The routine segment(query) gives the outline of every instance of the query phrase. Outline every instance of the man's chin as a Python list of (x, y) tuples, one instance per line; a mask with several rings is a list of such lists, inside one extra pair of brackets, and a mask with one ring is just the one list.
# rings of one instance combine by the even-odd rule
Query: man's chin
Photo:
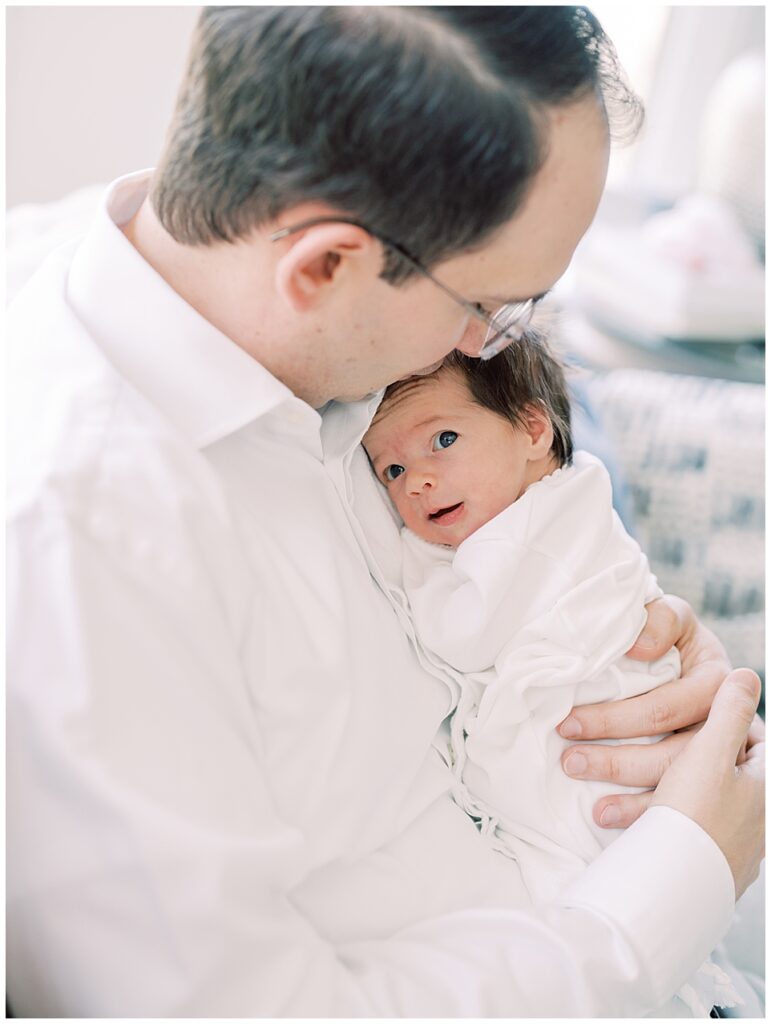
[(344, 403), (348, 404), (368, 400), (383, 390), (384, 386), (364, 392), (348, 393), (342, 393), (335, 396), (333, 400), (340, 403)]
[(444, 357), (429, 366), (412, 372), (398, 379), (401, 381), (409, 379), (412, 377), (418, 377), (430, 375), (440, 368), (444, 361)]
[[(349, 403), (362, 400), (370, 397), (387, 386), (387, 384), (383, 384), (363, 393), (346, 393), (335, 396), (335, 401)], [(436, 362), (424, 368), (409, 372), (395, 381), (388, 381), (389, 384), (408, 380), (415, 377), (420, 377), (429, 375), (437, 370), (442, 366), (444, 359), (441, 359)]]

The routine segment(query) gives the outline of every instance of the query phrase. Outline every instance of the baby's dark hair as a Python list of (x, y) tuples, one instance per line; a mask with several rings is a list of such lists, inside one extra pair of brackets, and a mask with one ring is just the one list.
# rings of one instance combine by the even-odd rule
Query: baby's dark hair
[(456, 350), (446, 357), (441, 367), (425, 378), (412, 378), (394, 383), (387, 388), (383, 399), (384, 403), (407, 387), (415, 385), (418, 381), (432, 378), (448, 370), (461, 371), (475, 402), (508, 420), (516, 427), (524, 427), (526, 409), (535, 406), (545, 411), (549, 418), (554, 436), (551, 450), (560, 466), (571, 464), (573, 454), (570, 397), (563, 365), (549, 348), (544, 333), (530, 325), (520, 341), (511, 344), (488, 362), (467, 356)]

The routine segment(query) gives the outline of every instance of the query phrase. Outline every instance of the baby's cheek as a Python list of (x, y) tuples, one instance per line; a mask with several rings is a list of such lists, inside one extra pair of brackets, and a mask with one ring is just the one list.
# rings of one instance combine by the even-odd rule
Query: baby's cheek
[(427, 530), (430, 532), (429, 526), (425, 518), (414, 502), (404, 502), (404, 506), (398, 510), (406, 526), (414, 533), (425, 538)]
[(411, 528), (411, 521), (412, 517), (411, 512), (410, 503), (404, 500), (403, 496), (396, 494), (391, 494), (391, 500), (405, 524)]
[(407, 504), (407, 506), (399, 510), (401, 516), (405, 524), (414, 532), (420, 532), (422, 525), (422, 517), (417, 516), (413, 507)]

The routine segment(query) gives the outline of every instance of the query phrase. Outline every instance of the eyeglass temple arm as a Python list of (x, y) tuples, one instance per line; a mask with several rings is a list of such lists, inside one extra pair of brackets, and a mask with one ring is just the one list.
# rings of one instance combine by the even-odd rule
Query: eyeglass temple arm
[(417, 258), (413, 256), (400, 244), (378, 233), (357, 219), (333, 216), (321, 216), (308, 219), (297, 224), (273, 232), (269, 237), (272, 242), (317, 225), (328, 223), (344, 223), (358, 227), (386, 246), (394, 250), (415, 270), (430, 280), (446, 294), (465, 309), (468, 314), (481, 321), (500, 334), (506, 334), (507, 328), (503, 327), (490, 315), (484, 312), (449, 286), (432, 275)]

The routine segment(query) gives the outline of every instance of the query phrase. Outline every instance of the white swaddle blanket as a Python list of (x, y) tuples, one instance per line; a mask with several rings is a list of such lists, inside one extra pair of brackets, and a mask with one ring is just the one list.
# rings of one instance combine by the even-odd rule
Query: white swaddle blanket
[[(572, 466), (562, 468), (528, 488), (524, 495), (454, 549), (425, 542), (405, 528), (402, 532), (404, 583), (418, 635), (425, 646), (464, 674), (463, 690), (451, 729), (459, 802), (477, 819), (496, 847), (516, 859), (534, 901), (550, 900), (615, 838), (618, 831), (599, 828), (592, 819), (592, 806), (601, 795), (619, 790), (610, 783), (572, 781), (561, 769), (560, 754), (569, 744), (555, 730), (573, 706), (639, 695), (679, 676), (680, 660), (675, 648), (651, 664), (624, 657), (646, 623), (645, 604), (662, 594), (644, 554), (623, 527), (612, 506), (611, 483), (603, 464), (586, 452), (577, 452)], [(708, 1014), (712, 1005), (736, 1005), (729, 980), (714, 964), (705, 964), (695, 981), (679, 994), (694, 1014)]]

